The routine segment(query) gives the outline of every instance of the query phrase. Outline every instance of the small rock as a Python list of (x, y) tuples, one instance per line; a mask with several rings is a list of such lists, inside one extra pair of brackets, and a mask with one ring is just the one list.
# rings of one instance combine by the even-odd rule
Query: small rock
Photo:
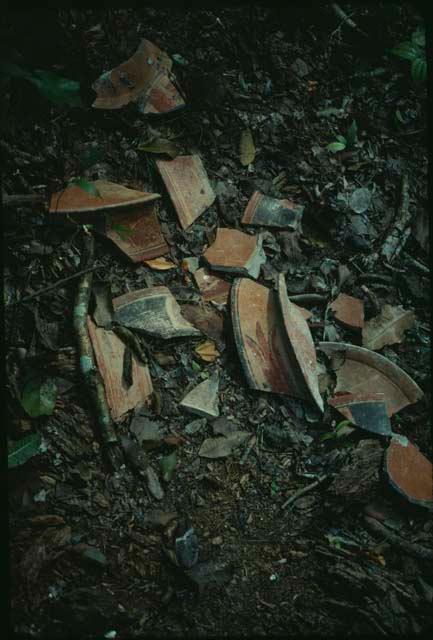
[(215, 536), (211, 541), (211, 543), (215, 546), (217, 546), (222, 545), (223, 541), (223, 538), (220, 536)]
[(298, 58), (292, 63), (291, 67), (290, 67), (295, 74), (300, 78), (302, 78), (307, 75), (309, 74), (309, 69), (305, 62), (300, 58)]

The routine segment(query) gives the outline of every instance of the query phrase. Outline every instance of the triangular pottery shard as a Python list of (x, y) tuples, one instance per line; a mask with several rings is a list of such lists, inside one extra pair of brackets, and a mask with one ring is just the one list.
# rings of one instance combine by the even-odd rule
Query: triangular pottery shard
[(263, 195), (259, 191), (255, 191), (247, 205), (241, 222), (247, 225), (272, 227), (288, 229), (294, 231), (299, 229), (304, 208), (287, 199), (281, 200)]
[(195, 387), (184, 397), (180, 404), (181, 408), (182, 407), (191, 413), (208, 418), (214, 418), (219, 416), (219, 400), (218, 396), (219, 382), (219, 378), (217, 373), (212, 375), (212, 376)]
[[(372, 351), (346, 343), (328, 342), (320, 342), (318, 346), (327, 355), (332, 358), (337, 377), (337, 385), (335, 391), (356, 394), (383, 393), (385, 398), (388, 416), (392, 415), (407, 406), (420, 400), (423, 396), (423, 392), (410, 376), (388, 359)], [(345, 361), (340, 365), (342, 356)]]
[(132, 354), (132, 385), (127, 387), (123, 379), (123, 365), (125, 345), (113, 332), (97, 327), (89, 316), (87, 323), (90, 338), (95, 355), (96, 362), (104, 384), (107, 401), (113, 420), (118, 420), (128, 411), (137, 407), (149, 404), (151, 395), (153, 390), (152, 383), (147, 365), (140, 362)]
[(320, 410), (323, 411), (323, 401), (319, 391), (316, 354), (314, 344), (309, 327), (300, 309), (290, 302), (288, 297), (284, 275), (280, 274), (278, 280), (278, 298), (285, 328), (298, 369), (302, 375), (312, 398)]
[(218, 277), (211, 274), (204, 268), (200, 268), (194, 272), (194, 278), (204, 301), (213, 301), (222, 304), (226, 304), (227, 302), (231, 286), (230, 283)]
[(388, 416), (384, 393), (342, 393), (328, 399), (328, 404), (332, 406), (340, 412), (345, 418), (349, 420), (358, 427), (377, 434), (388, 436), (392, 433), (390, 421)]
[(101, 197), (93, 195), (81, 188), (73, 185), (62, 191), (54, 194), (51, 200), (50, 213), (70, 217), (80, 224), (94, 224), (97, 232), (107, 237), (119, 247), (133, 262), (137, 262), (158, 257), (168, 252), (169, 248), (162, 235), (158, 219), (154, 207), (155, 201), (160, 198), (159, 194), (142, 192), (108, 181), (98, 180), (90, 183), (96, 188)]
[(406, 437), (395, 434), (385, 454), (385, 472), (392, 487), (400, 493), (406, 499), (413, 504), (433, 510), (433, 469), (432, 464)]
[(202, 162), (198, 154), (189, 156), (179, 156), (172, 160), (157, 160), (156, 164), (175, 208), (181, 225), (183, 229), (187, 228), (215, 201), (215, 195), (210, 184)]
[(52, 195), (49, 210), (50, 213), (66, 214), (76, 214), (81, 215), (86, 213), (99, 212), (102, 210), (117, 210), (130, 207), (131, 205), (148, 204), (160, 198), (160, 194), (154, 193), (149, 193), (129, 188), (113, 182), (104, 180), (98, 180), (87, 183), (96, 189), (99, 195), (93, 195), (78, 185), (74, 184)]
[(115, 298), (113, 302), (115, 312), (114, 320), (120, 324), (132, 329), (140, 331), (156, 337), (165, 339), (189, 336), (202, 336), (201, 332), (183, 318), (179, 305), (167, 287), (159, 286), (134, 291)]
[(134, 55), (116, 68), (102, 74), (91, 87), (97, 92), (97, 97), (91, 106), (95, 108), (112, 109), (118, 109), (132, 101), (136, 102), (139, 109), (142, 113), (166, 113), (185, 106), (185, 102), (173, 84), (170, 80), (170, 74), (172, 62), (168, 55), (148, 40), (143, 39)]
[(406, 310), (399, 306), (384, 305), (379, 315), (366, 322), (362, 333), (363, 343), (364, 347), (374, 350), (379, 350), (384, 346), (402, 342), (403, 336), (405, 331), (413, 326), (416, 318), (413, 312)]
[(333, 311), (335, 315), (335, 319), (344, 325), (350, 328), (359, 329), (364, 326), (364, 305), (363, 301), (357, 298), (342, 293), (330, 304), (329, 309)]
[(265, 263), (266, 259), (262, 244), (263, 244), (262, 236), (249, 235), (235, 229), (223, 228), (218, 228), (215, 241), (206, 251), (203, 255), (203, 257), (209, 265), (211, 269), (218, 271), (224, 271), (241, 275), (257, 278), (260, 272), (261, 265)]
[(307, 387), (288, 340), (276, 292), (247, 278), (241, 278), (234, 281), (231, 291), (231, 310), (234, 335), (238, 353), (249, 386), (254, 389), (311, 400), (311, 393)]

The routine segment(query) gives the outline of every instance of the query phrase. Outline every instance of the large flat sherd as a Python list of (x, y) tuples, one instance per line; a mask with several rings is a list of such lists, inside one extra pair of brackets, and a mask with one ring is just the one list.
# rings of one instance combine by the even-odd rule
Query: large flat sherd
[(363, 301), (357, 298), (342, 293), (330, 304), (329, 309), (333, 311), (335, 315), (335, 319), (342, 324), (350, 328), (358, 329), (362, 329), (364, 325), (364, 305)]
[(187, 228), (215, 201), (215, 195), (210, 184), (202, 162), (198, 155), (180, 156), (172, 160), (157, 160), (156, 164), (169, 194), (183, 230)]
[(213, 301), (222, 304), (226, 304), (227, 302), (231, 287), (230, 283), (210, 273), (204, 268), (199, 268), (194, 273), (194, 278), (204, 301)]
[(328, 399), (328, 404), (332, 406), (340, 412), (345, 418), (349, 420), (358, 427), (373, 433), (385, 436), (390, 436), (392, 432), (390, 421), (388, 416), (384, 393), (350, 393), (348, 394), (338, 394), (333, 397)]
[(214, 243), (207, 249), (203, 256), (211, 269), (218, 271), (222, 271), (257, 278), (260, 272), (261, 265), (265, 263), (266, 257), (262, 245), (262, 236), (249, 235), (235, 229), (223, 228), (218, 228)]
[(76, 214), (80, 215), (91, 212), (98, 212), (102, 210), (117, 210), (140, 204), (148, 204), (160, 198), (160, 194), (144, 192), (126, 187), (116, 183), (104, 180), (98, 180), (87, 183), (96, 190), (99, 195), (91, 193), (77, 185), (73, 184), (65, 189), (61, 191), (54, 193), (51, 198), (49, 212), (56, 214)]
[(148, 40), (143, 39), (135, 53), (126, 61), (115, 68), (102, 74), (91, 87), (96, 91), (97, 96), (92, 105), (94, 108), (113, 109), (118, 109), (131, 102), (136, 102), (139, 109), (142, 113), (166, 113), (185, 106), (185, 102), (168, 77), (173, 63), (169, 56)]
[[(290, 344), (293, 364), (293, 372), (298, 371), (302, 376), (311, 398), (321, 411), (323, 411), (323, 401), (320, 394), (318, 380), (316, 352), (310, 330), (301, 310), (294, 304), (288, 298), (284, 275), (280, 273), (278, 281), (278, 299), (288, 340)], [(298, 387), (301, 397), (305, 397), (304, 393), (303, 384), (299, 380)], [(298, 381), (298, 375), (292, 376)]]
[(254, 389), (311, 400), (311, 394), (300, 371), (289, 342), (276, 292), (247, 278), (241, 278), (234, 281), (231, 292), (231, 311), (234, 336), (239, 357), (249, 386)]
[(115, 333), (96, 326), (89, 316), (87, 323), (90, 338), (95, 355), (96, 362), (104, 384), (106, 397), (110, 412), (114, 421), (118, 420), (128, 411), (137, 407), (149, 404), (153, 388), (152, 383), (147, 365), (140, 362), (132, 354), (132, 385), (128, 387), (125, 383), (123, 377), (123, 366), (125, 347), (124, 343), (117, 337)]
[(336, 393), (384, 393), (388, 416), (392, 415), (407, 406), (420, 400), (424, 395), (421, 389), (408, 374), (387, 358), (365, 348), (342, 342), (320, 342), (318, 348), (329, 356), (336, 372), (337, 380)]
[(406, 437), (399, 435), (394, 435), (388, 448), (385, 455), (385, 472), (392, 487), (397, 491), (406, 499), (413, 504), (433, 510), (433, 469), (432, 464)]
[(208, 418), (215, 418), (219, 416), (219, 399), (218, 395), (219, 383), (219, 379), (218, 374), (215, 373), (208, 379), (204, 381), (191, 390), (183, 399), (179, 405), (191, 413)]
[(115, 321), (129, 328), (143, 332), (152, 336), (164, 339), (193, 336), (202, 336), (201, 332), (188, 322), (181, 314), (180, 307), (167, 287), (159, 286), (130, 292), (118, 297), (113, 300), (114, 316)]
[(287, 199), (278, 199), (263, 195), (259, 191), (255, 191), (247, 205), (241, 223), (247, 225), (273, 227), (287, 229), (294, 231), (299, 229), (304, 208)]

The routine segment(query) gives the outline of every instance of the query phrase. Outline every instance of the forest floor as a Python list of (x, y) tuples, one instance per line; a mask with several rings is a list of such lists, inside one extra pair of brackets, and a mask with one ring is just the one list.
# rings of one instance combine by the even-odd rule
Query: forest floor
[[(166, 271), (131, 262), (113, 243), (95, 233), (94, 283), (110, 283), (112, 297), (147, 287), (166, 285), (181, 306), (200, 305), (200, 294), (182, 260), (203, 255), (218, 226), (246, 230), (239, 222), (254, 190), (304, 206), (302, 231), (290, 233), (262, 227), (266, 260), (256, 281), (272, 289), (283, 272), (289, 295), (320, 294), (308, 303), (312, 340), (363, 344), (361, 331), (338, 323), (326, 305), (342, 292), (363, 301), (367, 322), (387, 305), (414, 312), (410, 327), (380, 347), (379, 353), (407, 373), (425, 394), (391, 417), (392, 432), (406, 436), (427, 459), (432, 459), (430, 420), (430, 288), (427, 164), (427, 84), (411, 79), (411, 63), (388, 52), (420, 31), (422, 20), (409, 5), (381, 3), (345, 9), (358, 28), (342, 20), (329, 5), (307, 9), (267, 9), (261, 6), (197, 10), (176, 9), (42, 10), (6, 14), (2, 24), (3, 56), (24, 68), (45, 69), (80, 83), (83, 107), (53, 104), (27, 80), (3, 74), (2, 125), (5, 340), (9, 447), (37, 433), (39, 445), (33, 456), (9, 470), (9, 520), (12, 629), (18, 634), (35, 637), (120, 638), (138, 636), (233, 636), (294, 634), (343, 635), (423, 633), (433, 628), (433, 526), (430, 510), (410, 503), (388, 480), (382, 458), (390, 440), (355, 427), (340, 437), (334, 426), (343, 419), (329, 405), (320, 416), (299, 399), (249, 388), (242, 369), (232, 332), (230, 305), (219, 307), (218, 358), (207, 364), (194, 351), (203, 338), (141, 339), (147, 350), (154, 400), (142, 415), (169, 438), (144, 454), (159, 479), (161, 461), (175, 451), (176, 466), (157, 501), (137, 465), (127, 456), (115, 471), (108, 465), (91, 398), (81, 376), (73, 320), (79, 277), (58, 284), (81, 269), (83, 234), (81, 225), (54, 224), (48, 208), (52, 193), (65, 189), (71, 179), (106, 180), (161, 196), (157, 215), (175, 267)], [(93, 109), (92, 82), (133, 55), (143, 37), (174, 58), (173, 71), (186, 97), (186, 108), (170, 115), (142, 115), (133, 102), (117, 110)], [(182, 230), (152, 154), (137, 147), (158, 136), (175, 142), (184, 154), (199, 153), (217, 199), (187, 230)], [(248, 440), (225, 457), (210, 459), (198, 454), (204, 440), (215, 435), (211, 419), (197, 423), (178, 406), (186, 391), (216, 370), (219, 374), (219, 411), (236, 429), (248, 432)], [(188, 522), (198, 539), (200, 572), (175, 565), (165, 524), (171, 513)], [(23, 389), (33, 374), (58, 390), (50, 415), (31, 415), (22, 408)], [(406, 180), (409, 195), (410, 231), (401, 250), (392, 261), (383, 256), (384, 243), (401, 208), (401, 189)], [(239, 161), (239, 142), (246, 128), (252, 132), (255, 159), (246, 167)], [(327, 379), (336, 382), (325, 356), (317, 349), (325, 400)], [(119, 438), (132, 443), (131, 411), (116, 427)], [(344, 135), (346, 147), (334, 152), (326, 147)], [(305, 494), (285, 507), (288, 498), (308, 486)], [(30, 204), (11, 195), (39, 195)], [(372, 455), (363, 455), (366, 440)]]

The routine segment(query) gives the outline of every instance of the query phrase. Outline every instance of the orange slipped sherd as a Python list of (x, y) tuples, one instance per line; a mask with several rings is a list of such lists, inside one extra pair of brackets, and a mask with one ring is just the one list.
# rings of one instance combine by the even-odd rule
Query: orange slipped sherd
[(210, 184), (202, 162), (198, 154), (189, 156), (179, 156), (172, 160), (156, 160), (156, 164), (177, 213), (179, 221), (183, 229), (187, 229), (215, 200), (215, 195)]
[(388, 477), (391, 486), (413, 504), (433, 510), (433, 469), (432, 464), (406, 437), (395, 434), (385, 454), (385, 471)]
[(255, 191), (247, 205), (241, 222), (246, 225), (275, 227), (295, 231), (299, 229), (304, 208), (287, 199), (281, 200), (264, 195), (258, 191)]
[(227, 228), (218, 228), (214, 243), (204, 252), (203, 257), (211, 269), (218, 271), (224, 271), (254, 278), (258, 277), (261, 265), (267, 260), (262, 245), (262, 235), (250, 235), (235, 229)]
[(204, 301), (213, 301), (222, 304), (227, 304), (228, 298), (230, 291), (230, 283), (210, 273), (205, 268), (200, 268), (193, 273), (194, 278)]
[(148, 405), (153, 391), (152, 383), (147, 365), (140, 362), (132, 354), (132, 385), (127, 387), (123, 379), (123, 366), (125, 345), (114, 332), (97, 327), (89, 316), (86, 321), (97, 365), (103, 381), (107, 401), (113, 421), (120, 420), (125, 413), (140, 406)]
[(335, 319), (347, 327), (357, 329), (362, 329), (364, 326), (364, 305), (363, 301), (343, 293), (340, 293), (336, 299), (330, 304), (329, 309), (334, 311)]

